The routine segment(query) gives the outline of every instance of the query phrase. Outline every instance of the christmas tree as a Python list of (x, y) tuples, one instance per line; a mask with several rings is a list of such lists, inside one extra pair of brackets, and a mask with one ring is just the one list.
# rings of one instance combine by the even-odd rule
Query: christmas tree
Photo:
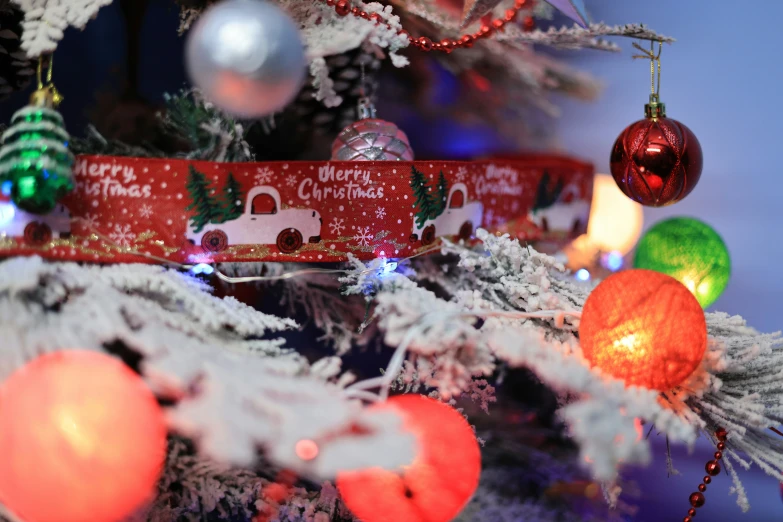
[(448, 189), (448, 182), (445, 177), (442, 170), (439, 173), (438, 180), (436, 188), (437, 199), (435, 207), (437, 209), (432, 217), (435, 217), (440, 214), (445, 210), (447, 203), (449, 190)]
[(430, 187), (424, 174), (412, 166), (410, 181), (410, 185), (414, 193), (416, 199), (414, 206), (416, 209), (416, 225), (421, 228), (428, 219), (436, 217), (440, 212), (443, 205), (434, 198)]
[(191, 224), (195, 232), (201, 231), (206, 224), (220, 221), (227, 213), (225, 205), (221, 208), (216, 199), (210, 183), (204, 174), (191, 165), (189, 169), (188, 181), (186, 187), (193, 202), (184, 209), (188, 211), (195, 211), (195, 215), (191, 216)]
[(227, 180), (222, 190), (221, 205), (221, 222), (235, 219), (242, 215), (244, 207), (243, 196), (241, 186), (232, 173), (229, 173)]
[[(127, 77), (107, 120), (95, 112), (83, 133), (69, 139), (61, 113), (54, 110), (52, 74), (39, 75), (34, 103), (11, 116), (0, 155), (0, 223), (0, 518), (4, 522), (560, 522), (742, 521), (753, 493), (746, 484), (771, 484), (775, 494), (783, 478), (783, 337), (751, 329), (741, 317), (703, 309), (722, 293), (735, 262), (715, 223), (673, 221), (640, 239), (641, 205), (677, 207), (697, 186), (707, 153), (689, 127), (667, 115), (658, 91), (662, 47), (675, 41), (641, 24), (610, 25), (592, 22), (581, 1), (395, 2), (284, 0), (167, 0), (179, 13), (147, 1), (1, 0), (0, 52), (0, 97), (24, 88), (26, 79), (61, 54), (53, 80), (94, 97), (77, 39), (114, 32), (117, 20), (127, 20)], [(619, 138), (594, 132), (584, 143), (605, 142), (610, 175), (599, 176), (564, 149), (553, 118), (561, 95), (592, 101), (601, 82), (576, 69), (579, 55), (562, 56), (552, 49), (619, 51), (629, 38), (653, 79), (649, 102)], [(158, 75), (139, 75), (141, 40), (173, 41), (183, 34), (175, 59), (161, 43), (156, 61), (175, 60)], [(583, 222), (590, 215), (589, 233), (567, 244), (553, 233)], [(388, 157), (395, 161), (338, 161), (340, 146), (367, 158)], [(692, 448), (698, 464), (666, 482)], [(779, 520), (779, 512), (761, 507), (746, 519)], [(159, 92), (164, 84), (180, 88), (179, 67), (192, 85), (175, 93)], [(62, 106), (67, 121), (86, 112), (78, 102)], [(728, 487), (740, 508), (725, 509), (723, 489)], [(114, 50), (103, 37), (94, 46), (109, 56)], [(666, 471), (646, 465), (665, 460)]]

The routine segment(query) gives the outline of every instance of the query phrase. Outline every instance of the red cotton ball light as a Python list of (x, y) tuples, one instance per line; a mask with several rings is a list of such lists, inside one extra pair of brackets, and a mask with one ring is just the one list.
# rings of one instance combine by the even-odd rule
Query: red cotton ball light
[(471, 498), (478, 485), (481, 467), (481, 454), (475, 434), (463, 416), (451, 406), (421, 395), (411, 394), (393, 397), (373, 408), (394, 410), (403, 417), (403, 428), (413, 433), (418, 443), (418, 453), (412, 464), (397, 472), (375, 468), (338, 474), (336, 482), (345, 503), (355, 516), (364, 522), (448, 522), (457, 516)]
[(166, 454), (166, 427), (163, 413), (154, 396), (139, 376), (116, 358), (96, 352), (82, 351), (61, 351), (40, 356), (17, 371), (0, 387), (0, 478), (0, 501), (25, 522), (114, 522), (126, 517), (152, 497)]
[(583, 308), (579, 329), (580, 340), (584, 356), (592, 365), (630, 385), (662, 391), (667, 391), (685, 381), (701, 363), (707, 346), (707, 331), (704, 313), (698, 301), (682, 283), (667, 275), (647, 270), (636, 269), (617, 273), (604, 280), (590, 293)]

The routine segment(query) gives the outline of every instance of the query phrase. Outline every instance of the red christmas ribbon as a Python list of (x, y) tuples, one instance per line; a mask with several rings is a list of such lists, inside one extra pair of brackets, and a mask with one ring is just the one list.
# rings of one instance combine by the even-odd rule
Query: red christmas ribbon
[(345, 262), (349, 253), (363, 260), (378, 257), (403, 258), (432, 247), (439, 237), (469, 237), (477, 227), (510, 232), (521, 240), (546, 240), (561, 244), (586, 230), (592, 193), (593, 169), (589, 164), (563, 157), (543, 155), (473, 162), (315, 162), (219, 163), (183, 160), (93, 156), (78, 156), (74, 168), (76, 188), (50, 215), (34, 216), (15, 208), (6, 198), (0, 201), (0, 256), (35, 255), (58, 260), (109, 262), (152, 262), (146, 255), (177, 263), (260, 261)]

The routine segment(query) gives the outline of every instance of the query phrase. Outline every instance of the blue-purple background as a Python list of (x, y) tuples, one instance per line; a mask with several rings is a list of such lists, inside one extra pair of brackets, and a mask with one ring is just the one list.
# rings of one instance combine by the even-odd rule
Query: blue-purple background
[[(664, 34), (678, 38), (676, 43), (663, 49), (661, 94), (669, 116), (687, 124), (699, 138), (704, 152), (704, 170), (698, 188), (680, 204), (664, 209), (650, 209), (645, 212), (646, 226), (671, 215), (690, 215), (710, 223), (724, 238), (732, 254), (733, 270), (731, 284), (712, 308), (744, 316), (753, 327), (769, 332), (783, 328), (779, 300), (783, 295), (783, 274), (780, 261), (783, 256), (782, 208), (783, 172), (780, 162), (783, 142), (783, 126), (780, 107), (782, 72), (781, 63), (780, 24), (783, 19), (783, 1), (744, 2), (720, 0), (593, 1), (585, 2), (594, 19), (614, 24), (642, 22)], [(623, 56), (610, 56), (594, 52), (580, 52), (573, 62), (605, 80), (605, 91), (599, 102), (588, 106), (566, 100), (559, 133), (565, 151), (592, 160), (599, 171), (608, 172), (608, 153), (616, 136), (629, 123), (640, 118), (649, 92), (649, 63), (631, 59), (630, 42), (622, 41)], [(654, 466), (634, 474), (645, 491), (644, 505), (649, 513), (638, 518), (645, 521), (681, 521), (687, 507), (687, 498), (704, 474), (703, 466), (713, 450), (707, 444), (698, 444), (691, 456), (682, 448), (675, 450), (675, 464), (683, 475), (667, 479), (663, 451), (657, 451)], [(770, 522), (783, 520), (783, 507), (777, 482), (756, 469), (742, 474), (753, 509), (744, 517), (728, 491), (729, 478), (722, 473), (708, 489), (706, 506), (699, 511), (696, 520), (719, 522), (750, 520)]]
[[(749, 2), (714, 0), (594, 1), (587, 2), (594, 19), (614, 23), (645, 22), (660, 32), (677, 37), (677, 44), (664, 48), (662, 94), (670, 116), (687, 124), (701, 140), (706, 166), (698, 188), (686, 200), (671, 208), (646, 211), (647, 225), (670, 215), (690, 215), (708, 221), (722, 234), (733, 254), (733, 279), (714, 308), (745, 316), (754, 327), (768, 331), (783, 328), (777, 300), (783, 293), (781, 221), (783, 217), (783, 173), (778, 162), (783, 147), (782, 89), (780, 24), (783, 19), (783, 2), (772, 0)], [(608, 153), (616, 136), (626, 125), (640, 117), (649, 89), (647, 64), (630, 59), (630, 42), (620, 41), (626, 51), (622, 56), (588, 51), (572, 55), (574, 64), (603, 78), (607, 87), (600, 101), (592, 106), (563, 100), (564, 113), (559, 126), (564, 151), (593, 161), (600, 172), (608, 171)], [(57, 55), (55, 80), (67, 99), (62, 109), (71, 131), (78, 132), (86, 124), (85, 108), (93, 102), (95, 91), (109, 84), (114, 68), (122, 65), (125, 51), (124, 28), (116, 1), (82, 32), (68, 31)], [(675, 465), (683, 474), (667, 479), (662, 441), (657, 439), (654, 466), (627, 474), (642, 486), (641, 512), (636, 519), (643, 522), (680, 521), (687, 510), (687, 498), (704, 474), (703, 467), (714, 449), (699, 443), (690, 456), (685, 448), (675, 448)], [(141, 91), (152, 100), (160, 100), (162, 92), (172, 92), (184, 85), (181, 38), (176, 35), (177, 11), (172, 0), (152, 0), (142, 39)], [(744, 517), (729, 492), (729, 478), (722, 473), (708, 490), (706, 506), (700, 510), (697, 520), (720, 522), (748, 520), (770, 522), (783, 520), (783, 507), (777, 482), (757, 470), (742, 473), (753, 509)], [(448, 123), (424, 129), (406, 114), (399, 122), (415, 142), (428, 139), (428, 156), (440, 150), (444, 154), (486, 153), (494, 141), (486, 132), (471, 132)], [(0, 117), (5, 121), (26, 100), (24, 94), (0, 104)], [(444, 138), (440, 148), (434, 140)]]

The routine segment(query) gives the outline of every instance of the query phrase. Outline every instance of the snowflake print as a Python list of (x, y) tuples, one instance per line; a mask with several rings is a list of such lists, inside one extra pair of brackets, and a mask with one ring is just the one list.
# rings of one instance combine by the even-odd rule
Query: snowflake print
[(290, 175), (286, 177), (286, 184), (288, 187), (292, 187), (296, 185), (297, 180), (296, 176), (292, 175)]
[(496, 224), (497, 219), (493, 211), (494, 210), (489, 209), (485, 214), (484, 219), (486, 226), (492, 226)]
[(93, 214), (88, 213), (81, 219), (84, 224), (86, 228), (88, 228), (91, 232), (96, 230), (98, 226), (99, 221), (98, 216)]
[(455, 177), (458, 182), (464, 182), (467, 176), (467, 171), (466, 167), (460, 166), (457, 170)]
[(255, 181), (256, 185), (262, 185), (266, 184), (271, 183), (274, 177), (274, 172), (267, 165), (262, 168), (258, 168), (255, 177)]
[(142, 204), (139, 210), (139, 215), (143, 218), (149, 218), (151, 217), (153, 213), (153, 209), (151, 205), (146, 204)]
[(121, 246), (125, 247), (129, 247), (132, 241), (136, 239), (136, 234), (131, 231), (131, 226), (128, 224), (124, 225), (116, 224), (113, 231), (109, 233), (109, 237), (116, 243)]
[(367, 227), (357, 227), (357, 233), (352, 238), (361, 246), (369, 246), (370, 242), (374, 236), (370, 233), (369, 226)]
[(379, 207), (375, 209), (376, 218), (379, 219), (384, 219), (386, 215), (386, 212), (384, 207)]
[(344, 219), (339, 218), (333, 218), (333, 221), (329, 225), (332, 233), (339, 236), (342, 232), (345, 227), (344, 223)]

